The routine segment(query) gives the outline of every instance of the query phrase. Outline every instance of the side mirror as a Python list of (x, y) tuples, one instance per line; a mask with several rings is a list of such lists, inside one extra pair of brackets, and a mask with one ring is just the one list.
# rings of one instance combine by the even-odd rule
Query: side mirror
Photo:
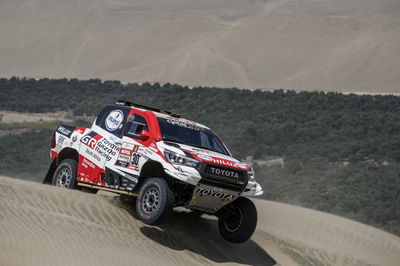
[(150, 135), (148, 131), (146, 130), (142, 130), (139, 136), (140, 136), (141, 139), (145, 141), (150, 138)]

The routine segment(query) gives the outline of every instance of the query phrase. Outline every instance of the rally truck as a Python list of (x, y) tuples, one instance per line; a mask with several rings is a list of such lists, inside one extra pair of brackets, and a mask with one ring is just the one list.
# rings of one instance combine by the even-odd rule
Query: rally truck
[(257, 224), (257, 213), (254, 203), (245, 196), (260, 196), (263, 192), (261, 186), (255, 181), (253, 168), (248, 164), (235, 159), (221, 140), (210, 128), (195, 122), (182, 118), (177, 114), (165, 110), (124, 101), (119, 101), (103, 108), (98, 115), (90, 128), (79, 127), (62, 124), (55, 130), (52, 137), (50, 155), (52, 162), (43, 183), (73, 189), (80, 189), (93, 192), (100, 190), (110, 191), (132, 199), (136, 211), (135, 216), (147, 224), (154, 225), (161, 224), (168, 216), (174, 207), (184, 207), (197, 213), (215, 215), (218, 219), (219, 232), (225, 240), (235, 243), (244, 242), (252, 236)]

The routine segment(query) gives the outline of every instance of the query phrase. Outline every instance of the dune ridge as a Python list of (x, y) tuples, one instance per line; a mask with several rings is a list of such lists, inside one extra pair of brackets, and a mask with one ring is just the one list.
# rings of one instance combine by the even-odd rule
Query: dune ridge
[(0, 182), (0, 265), (130, 265), (134, 264), (165, 265), (238, 264), (264, 265), (293, 265), (396, 265), (400, 259), (400, 238), (377, 229), (335, 216), (285, 204), (260, 200), (255, 200), (259, 213), (259, 224), (253, 238), (244, 244), (238, 245), (227, 243), (218, 234), (215, 218), (205, 217), (200, 218), (193, 214), (184, 213), (180, 210), (174, 212), (168, 223), (160, 227), (148, 226), (135, 219), (132, 206), (121, 201), (113, 194), (101, 193), (94, 195), (76, 191), (67, 190), (41, 184), (1, 177)]
[(366, 92), (399, 93), (400, 43), (400, 2), (396, 0), (221, 0), (185, 0), (152, 1), (138, 0), (133, 1), (123, 0), (34, 0), (30, 1), (0, 1), (0, 37), (0, 74), (5, 76), (92, 78), (119, 80), (126, 82), (168, 82), (191, 86), (209, 86), (272, 89), (326, 90)]

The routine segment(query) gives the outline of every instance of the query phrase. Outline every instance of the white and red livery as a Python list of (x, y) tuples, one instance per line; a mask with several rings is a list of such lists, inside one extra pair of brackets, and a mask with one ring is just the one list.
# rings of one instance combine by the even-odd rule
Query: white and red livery
[(218, 136), (206, 126), (182, 118), (178, 115), (165, 110), (127, 102), (120, 101), (115, 104), (106, 106), (98, 115), (91, 128), (77, 127), (61, 124), (53, 134), (50, 154), (52, 163), (44, 181), (53, 185), (70, 188), (83, 188), (90, 191), (105, 190), (129, 196), (136, 205), (137, 216), (147, 224), (158, 224), (165, 220), (173, 207), (182, 206), (194, 211), (215, 215), (219, 218), (219, 230), (226, 240), (238, 243), (243, 242), (250, 238), (256, 227), (257, 213), (254, 204), (243, 196), (260, 196), (263, 192), (261, 187), (254, 179), (254, 172), (251, 166), (234, 158)]

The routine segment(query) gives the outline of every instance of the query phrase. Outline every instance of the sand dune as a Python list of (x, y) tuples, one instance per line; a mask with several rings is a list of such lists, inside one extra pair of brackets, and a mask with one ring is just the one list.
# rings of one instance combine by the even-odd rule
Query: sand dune
[(396, 0), (172, 0), (165, 1), (129, 0), (73, 0), (69, 1), (53, 0), (21, 0), (17, 1), (0, 1), (0, 75), (7, 76), (100, 78), (140, 82), (170, 82), (188, 85), (254, 88), (285, 88), (309, 90), (328, 90), (382, 92), (399, 92), (400, 73), (400, 1)]
[(0, 177), (0, 265), (169, 265), (232, 264), (274, 265), (276, 260), (277, 265), (397, 265), (400, 260), (400, 238), (371, 227), (334, 216), (294, 206), (266, 201), (256, 200), (260, 216), (258, 227), (252, 239), (244, 244), (238, 245), (227, 243), (218, 234), (215, 220), (208, 217), (201, 218), (180, 211), (174, 212), (169, 222), (161, 227), (151, 227), (140, 222), (133, 217), (132, 207), (111, 194), (102, 194), (94, 195), (18, 180)]

